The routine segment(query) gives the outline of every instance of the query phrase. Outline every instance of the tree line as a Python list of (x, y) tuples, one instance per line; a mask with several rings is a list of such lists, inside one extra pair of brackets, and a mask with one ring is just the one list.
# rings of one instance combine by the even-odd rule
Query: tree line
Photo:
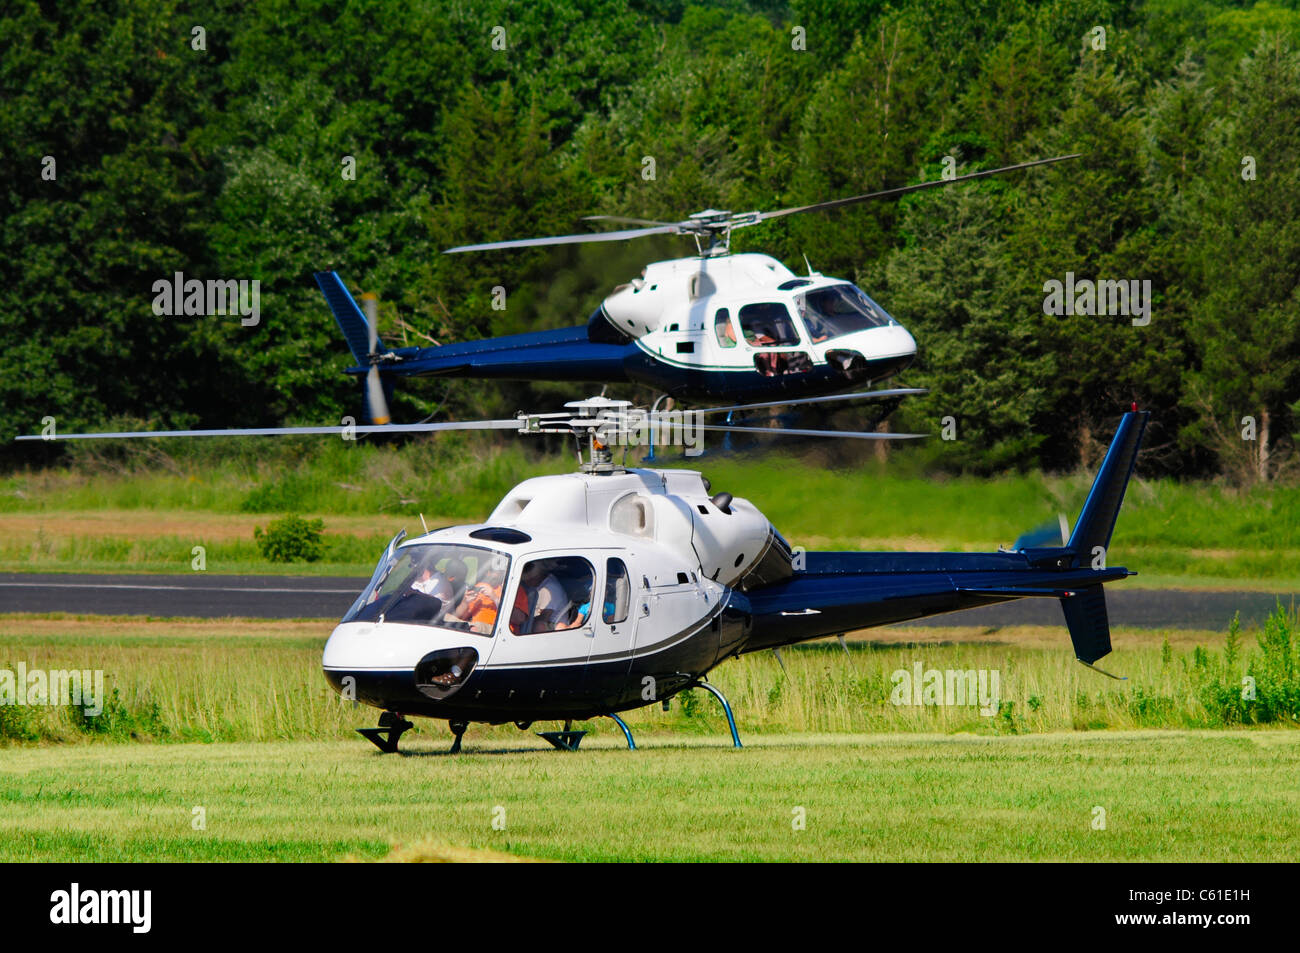
[[(958, 470), (1089, 464), (1131, 400), (1153, 411), (1148, 471), (1254, 480), (1288, 476), (1300, 420), (1300, 16), (1295, 0), (1249, 3), (1197, 0), (901, 0), (684, 3), (680, 0), (390, 3), (384, 2), (43, 3), (27, 0), (0, 14), (0, 134), (5, 172), (0, 185), (0, 436), (34, 432), (51, 415), (63, 431), (125, 421), (222, 427), (335, 421), (359, 408), (359, 389), (341, 370), (353, 363), (310, 275), (327, 266), (381, 299), (381, 332), (390, 343), (446, 342), (577, 323), (648, 261), (692, 253), (687, 239), (443, 257), (452, 244), (579, 231), (583, 214), (604, 213), (674, 220), (706, 207), (749, 210), (803, 204), (1052, 155), (1083, 153), (1069, 163), (825, 214), (795, 216), (736, 233), (732, 245), (857, 281), (918, 338), (919, 361), (902, 379), (932, 391), (899, 411), (906, 425), (932, 429), (951, 416), (958, 434), (938, 459)], [(398, 390), (398, 415), (506, 413), (569, 392), (549, 385), (426, 382)], [(155, 313), (153, 285), (175, 275), (260, 282), (260, 320)], [(1146, 316), (1051, 307), (1053, 283), (1108, 282), (1147, 291)], [(505, 310), (491, 307), (496, 286), (507, 289)]]

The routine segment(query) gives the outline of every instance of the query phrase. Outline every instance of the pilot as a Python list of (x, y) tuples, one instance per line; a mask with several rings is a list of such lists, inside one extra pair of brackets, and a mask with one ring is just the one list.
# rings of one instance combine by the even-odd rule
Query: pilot
[(462, 591), (467, 573), (467, 568), (464, 562), (454, 557), (446, 561), (441, 571), (434, 569), (431, 565), (427, 565), (422, 569), (416, 582), (412, 583), (411, 588), (426, 595), (433, 596), (441, 600), (444, 605), (452, 605)]
[(454, 592), (454, 588), (446, 576), (429, 565), (425, 565), (420, 571), (416, 580), (411, 585), (411, 589), (422, 594), (437, 598), (445, 604), (449, 602)]
[(810, 310), (802, 312), (802, 314), (812, 343), (821, 343), (829, 339), (832, 335), (832, 329), (829, 324), (816, 315)]

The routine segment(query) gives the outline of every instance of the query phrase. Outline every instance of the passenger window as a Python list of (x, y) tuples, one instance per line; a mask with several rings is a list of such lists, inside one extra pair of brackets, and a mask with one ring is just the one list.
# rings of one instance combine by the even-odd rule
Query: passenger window
[(590, 620), (594, 573), (591, 563), (581, 557), (559, 557), (529, 561), (523, 568), (511, 610), (510, 630), (515, 635), (534, 634), (580, 628)]
[(734, 328), (730, 320), (729, 310), (724, 308), (717, 311), (715, 315), (715, 335), (719, 345), (723, 348), (733, 348), (738, 344)]
[(812, 370), (812, 363), (808, 355), (801, 351), (772, 351), (755, 353), (754, 360), (756, 369), (764, 376), (770, 377), (791, 374), (807, 373)]
[(623, 622), (627, 617), (630, 598), (630, 580), (627, 569), (623, 561), (617, 558), (608, 558), (606, 569), (606, 584), (602, 617), (604, 622), (611, 624)]
[(777, 302), (744, 305), (739, 312), (740, 325), (746, 340), (751, 346), (758, 347), (787, 346), (799, 344), (799, 335), (784, 304)]

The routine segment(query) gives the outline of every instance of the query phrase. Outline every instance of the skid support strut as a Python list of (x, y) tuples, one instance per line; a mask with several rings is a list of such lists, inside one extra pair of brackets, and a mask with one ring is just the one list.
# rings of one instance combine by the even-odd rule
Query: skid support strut
[(693, 683), (690, 687), (702, 688), (716, 697), (722, 705), (726, 716), (732, 737), (734, 748), (741, 748), (742, 744), (739, 738), (733, 713), (729, 703), (721, 691), (706, 681), (701, 680)]

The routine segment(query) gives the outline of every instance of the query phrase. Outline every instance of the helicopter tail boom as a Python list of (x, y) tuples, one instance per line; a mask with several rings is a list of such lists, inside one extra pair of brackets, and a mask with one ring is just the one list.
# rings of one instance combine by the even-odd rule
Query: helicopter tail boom
[(1126, 568), (1106, 566), (1106, 551), (1150, 413), (1125, 413), (1066, 546), (981, 553), (807, 552), (804, 567), (788, 581), (746, 593), (754, 624), (753, 635), (742, 651), (752, 651), (1027, 597), (1059, 598), (1077, 659), (1090, 666), (1111, 651), (1110, 631), (1103, 584), (1133, 575)]

